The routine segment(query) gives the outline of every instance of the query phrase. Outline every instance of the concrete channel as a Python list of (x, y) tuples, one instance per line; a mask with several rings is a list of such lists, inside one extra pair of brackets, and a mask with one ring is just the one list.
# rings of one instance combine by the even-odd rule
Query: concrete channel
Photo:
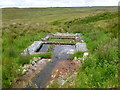
[(59, 38), (61, 37), (63, 39), (67, 38), (67, 40), (70, 36), (70, 40), (72, 38), (81, 40), (82, 40), (81, 36), (82, 38), (81, 34), (74, 34), (58, 33), (56, 34), (48, 34), (46, 37), (42, 38), (42, 41), (36, 41), (30, 46), (23, 51), (24, 52), (20, 54), (25, 55), (29, 55), (27, 54), (31, 55), (35, 54), (44, 53), (48, 52), (48, 47), (50, 46), (54, 46), (54, 48), (52, 52), (52, 54), (53, 54), (51, 58), (53, 60), (49, 62), (48, 62), (46, 66), (30, 81), (32, 82), (27, 85), (28, 88), (32, 88), (34, 86), (37, 88), (45, 88), (49, 83), (50, 82), (53, 69), (56, 67), (57, 63), (59, 63), (61, 61), (67, 60), (71, 54), (73, 54), (78, 51), (82, 51), (86, 53), (88, 51), (86, 47), (86, 44), (82, 42), (76, 42), (76, 44), (70, 43), (62, 43), (48, 42), (50, 43), (43, 42), (50, 38)]
[[(75, 52), (75, 45), (56, 45), (53, 52), (51, 53), (53, 53), (52, 60), (52, 61), (47, 64), (36, 77), (32, 79), (32, 86), (34, 83), (34, 86), (37, 86), (39, 88), (45, 88), (47, 84), (48, 84), (51, 79), (52, 72), (56, 65), (56, 64), (62, 60), (67, 60), (67, 59), (69, 56), (70, 55)], [(46, 49), (46, 47), (43, 48)], [(29, 85), (28, 87), (30, 87)], [(73, 52), (70, 52), (71, 51)]]

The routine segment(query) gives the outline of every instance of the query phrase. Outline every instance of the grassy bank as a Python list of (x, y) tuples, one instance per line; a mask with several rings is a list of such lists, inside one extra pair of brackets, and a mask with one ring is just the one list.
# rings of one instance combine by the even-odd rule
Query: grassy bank
[(32, 41), (38, 40), (42, 37), (49, 33), (60, 32), (81, 33), (84, 35), (84, 41), (86, 42), (90, 53), (87, 59), (82, 66), (78, 71), (78, 74), (75, 81), (75, 85), (73, 86), (69, 83), (67, 83), (62, 87), (77, 87), (81, 88), (84, 87), (89, 88), (96, 87), (117, 87), (114, 85), (118, 85), (117, 77), (118, 71), (117, 73), (118, 63), (118, 50), (117, 46), (118, 46), (117, 30), (118, 25), (117, 20), (118, 20), (117, 11), (117, 7), (91, 7), (87, 8), (53, 8), (31, 9), (3, 9), (3, 18), (2, 37), (3, 41), (2, 46), (3, 46), (2, 51), (2, 66), (3, 74), (2, 72), (3, 80), (3, 87), (11, 87), (11, 84), (14, 84), (21, 74), (22, 71), (20, 67), (22, 65), (29, 62), (30, 58), (29, 56), (23, 57), (19, 54), (26, 48), (34, 42)]
[[(87, 44), (87, 46), (89, 50), (89, 55), (82, 65), (82, 66), (83, 67), (79, 68), (78, 73), (74, 80), (75, 81), (73, 85), (72, 81), (71, 83), (66, 83), (61, 87), (66, 88), (70, 87), (81, 88), (117, 88), (119, 84), (118, 83), (118, 69), (119, 65), (118, 52), (118, 24), (117, 22), (118, 18), (108, 19), (105, 18), (105, 20), (98, 20), (94, 22), (89, 22), (89, 19), (87, 24), (84, 23), (83, 24), (79, 23), (79, 26), (78, 23), (72, 23), (70, 24), (75, 24), (68, 27), (70, 28), (65, 28), (70, 32), (74, 29), (73, 33), (77, 32), (81, 32), (84, 36), (84, 40)], [(84, 19), (83, 19), (83, 23), (85, 21), (86, 23), (86, 19)], [(93, 16), (91, 17), (87, 17), (89, 18), (93, 18)], [(97, 17), (96, 15), (94, 19)], [(77, 21), (80, 22), (81, 22), (82, 21)], [(77, 30), (76, 28), (77, 26)], [(117, 17), (117, 14), (116, 15)]]
[(75, 58), (73, 57), (79, 58), (83, 57), (84, 52), (81, 52), (79, 51), (75, 53), (71, 55), (70, 55), (69, 59), (72, 60)]

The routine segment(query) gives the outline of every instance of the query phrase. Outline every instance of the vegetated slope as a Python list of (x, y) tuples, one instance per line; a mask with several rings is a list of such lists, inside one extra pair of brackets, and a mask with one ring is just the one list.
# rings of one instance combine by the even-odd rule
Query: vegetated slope
[[(77, 33), (82, 32), (84, 36), (84, 40), (87, 44), (87, 46), (89, 50), (89, 55), (86, 59), (82, 65), (82, 67), (78, 70), (78, 74), (77, 77), (72, 80), (70, 79), (68, 82), (70, 83), (65, 83), (62, 87), (66, 88), (70, 87), (83, 88), (114, 88), (118, 87), (119, 84), (118, 83), (118, 61), (118, 25), (118, 14), (116, 13), (108, 13), (100, 15), (92, 16), (81, 20), (77, 20), (77, 22), (71, 22), (67, 24), (63, 27), (69, 32)], [(58, 86), (59, 88), (59, 84), (57, 84)], [(72, 82), (73, 80), (74, 82), (74, 83)], [(55, 83), (54, 85), (56, 85)]]
[[(118, 66), (117, 47), (117, 25), (118, 27), (116, 12), (116, 7), (93, 7), (89, 8), (62, 8), (32, 9), (3, 9), (3, 24), (2, 31), (3, 29), (2, 35), (3, 33), (2, 40), (3, 38), (2, 49), (2, 56), (3, 82), (2, 81), (3, 87), (12, 87), (12, 84), (14, 84), (21, 74), (22, 70), (20, 66), (25, 64), (29, 62), (32, 57), (28, 56), (20, 56), (20, 53), (31, 44), (32, 44), (34, 40), (40, 40), (40, 38), (44, 36), (48, 33), (58, 32), (83, 33), (84, 35), (84, 39), (87, 44), (89, 51), (90, 49), (90, 54), (89, 56), (83, 65), (78, 72), (80, 73), (76, 78), (75, 86), (70, 86), (69, 82), (68, 84), (67, 82), (65, 86), (62, 87), (106, 87), (110, 86), (117, 85), (117, 70), (116, 70)], [(65, 22), (69, 23), (72, 20), (78, 22), (76, 23), (72, 22), (71, 24), (66, 24)], [(101, 15), (104, 17), (101, 19), (93, 20), (100, 16), (101, 18)], [(106, 13), (104, 12), (109, 12), (107, 13), (98, 15), (98, 13)], [(60, 20), (60, 23), (56, 22)], [(81, 18), (80, 20), (78, 19)], [(84, 22), (86, 23), (81, 23)]]
[(62, 21), (60, 20), (65, 21), (69, 21), (76, 18), (80, 18), (85, 17), (90, 15), (94, 15), (108, 11), (106, 12), (117, 12), (117, 7), (85, 7), (81, 8), (77, 7), (79, 8), (6, 8), (2, 9), (3, 16), (2, 14), (3, 20), (3, 24), (5, 23), (9, 24), (7, 23), (18, 22), (33, 23), (47, 23), (57, 21), (59, 20)]

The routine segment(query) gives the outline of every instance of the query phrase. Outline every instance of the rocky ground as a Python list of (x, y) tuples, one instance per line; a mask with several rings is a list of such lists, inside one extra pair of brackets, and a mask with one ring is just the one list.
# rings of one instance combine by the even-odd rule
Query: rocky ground
[[(59, 87), (62, 87), (65, 83), (70, 82), (69, 83), (73, 83), (71, 85), (75, 82), (74, 81), (70, 81), (72, 82), (69, 81), (70, 79), (73, 80), (77, 74), (77, 70), (81, 65), (81, 60), (82, 62), (83, 58), (78, 58), (78, 60), (75, 56), (74, 60), (71, 61), (69, 60), (60, 61), (56, 66), (52, 72), (51, 78), (52, 76), (52, 78), (48, 86), (47, 87), (47, 88), (51, 86), (49, 85), (51, 85), (55, 82), (57, 81), (59, 85)], [(58, 88), (56, 87), (58, 86), (54, 87), (52, 88)]]
[(33, 78), (46, 66), (48, 62), (53, 61), (50, 59), (42, 59), (39, 57), (34, 57), (33, 60), (31, 60), (30, 64), (26, 64), (22, 67), (22, 65), (21, 68), (23, 68), (23, 70), (22, 74), (23, 74), (21, 78), (16, 82), (16, 85), (13, 85), (13, 87), (18, 88), (25, 88), (28, 84), (29, 83), (30, 83)]
[[(79, 42), (74, 45), (56, 45), (52, 53), (53, 53), (51, 59), (42, 59), (39, 57), (34, 57), (30, 64), (27, 64), (22, 67), (23, 69), (23, 75), (21, 79), (17, 82), (17, 87), (23, 87), (38, 88), (42, 88), (49, 87), (53, 82), (58, 81), (61, 88), (68, 80), (68, 78), (73, 78), (77, 74), (77, 70), (81, 65), (81, 61), (84, 60), (85, 57), (83, 55), (83, 58), (78, 58), (74, 57), (74, 60), (68, 60), (70, 55), (75, 53), (77, 51), (83, 51), (87, 53), (83, 53), (87, 55), (88, 55), (86, 45), (85, 43), (79, 43)], [(80, 34), (70, 34), (58, 33), (54, 35), (61, 36), (61, 35), (66, 36), (75, 36), (80, 38), (81, 37)], [(37, 45), (33, 43), (31, 46), (32, 47)], [(31, 51), (37, 51), (32, 49), (34, 48), (31, 48)]]

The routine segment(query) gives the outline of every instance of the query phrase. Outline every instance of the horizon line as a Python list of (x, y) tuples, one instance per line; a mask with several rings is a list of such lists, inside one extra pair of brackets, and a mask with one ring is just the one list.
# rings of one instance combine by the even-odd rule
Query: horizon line
[(1, 8), (69, 8), (82, 7), (118, 7), (120, 5), (115, 5), (111, 6), (73, 6), (69, 7), (65, 6), (66, 7), (60, 6), (54, 7), (50, 6), (52, 7), (33, 7), (35, 6), (31, 7), (0, 7)]

